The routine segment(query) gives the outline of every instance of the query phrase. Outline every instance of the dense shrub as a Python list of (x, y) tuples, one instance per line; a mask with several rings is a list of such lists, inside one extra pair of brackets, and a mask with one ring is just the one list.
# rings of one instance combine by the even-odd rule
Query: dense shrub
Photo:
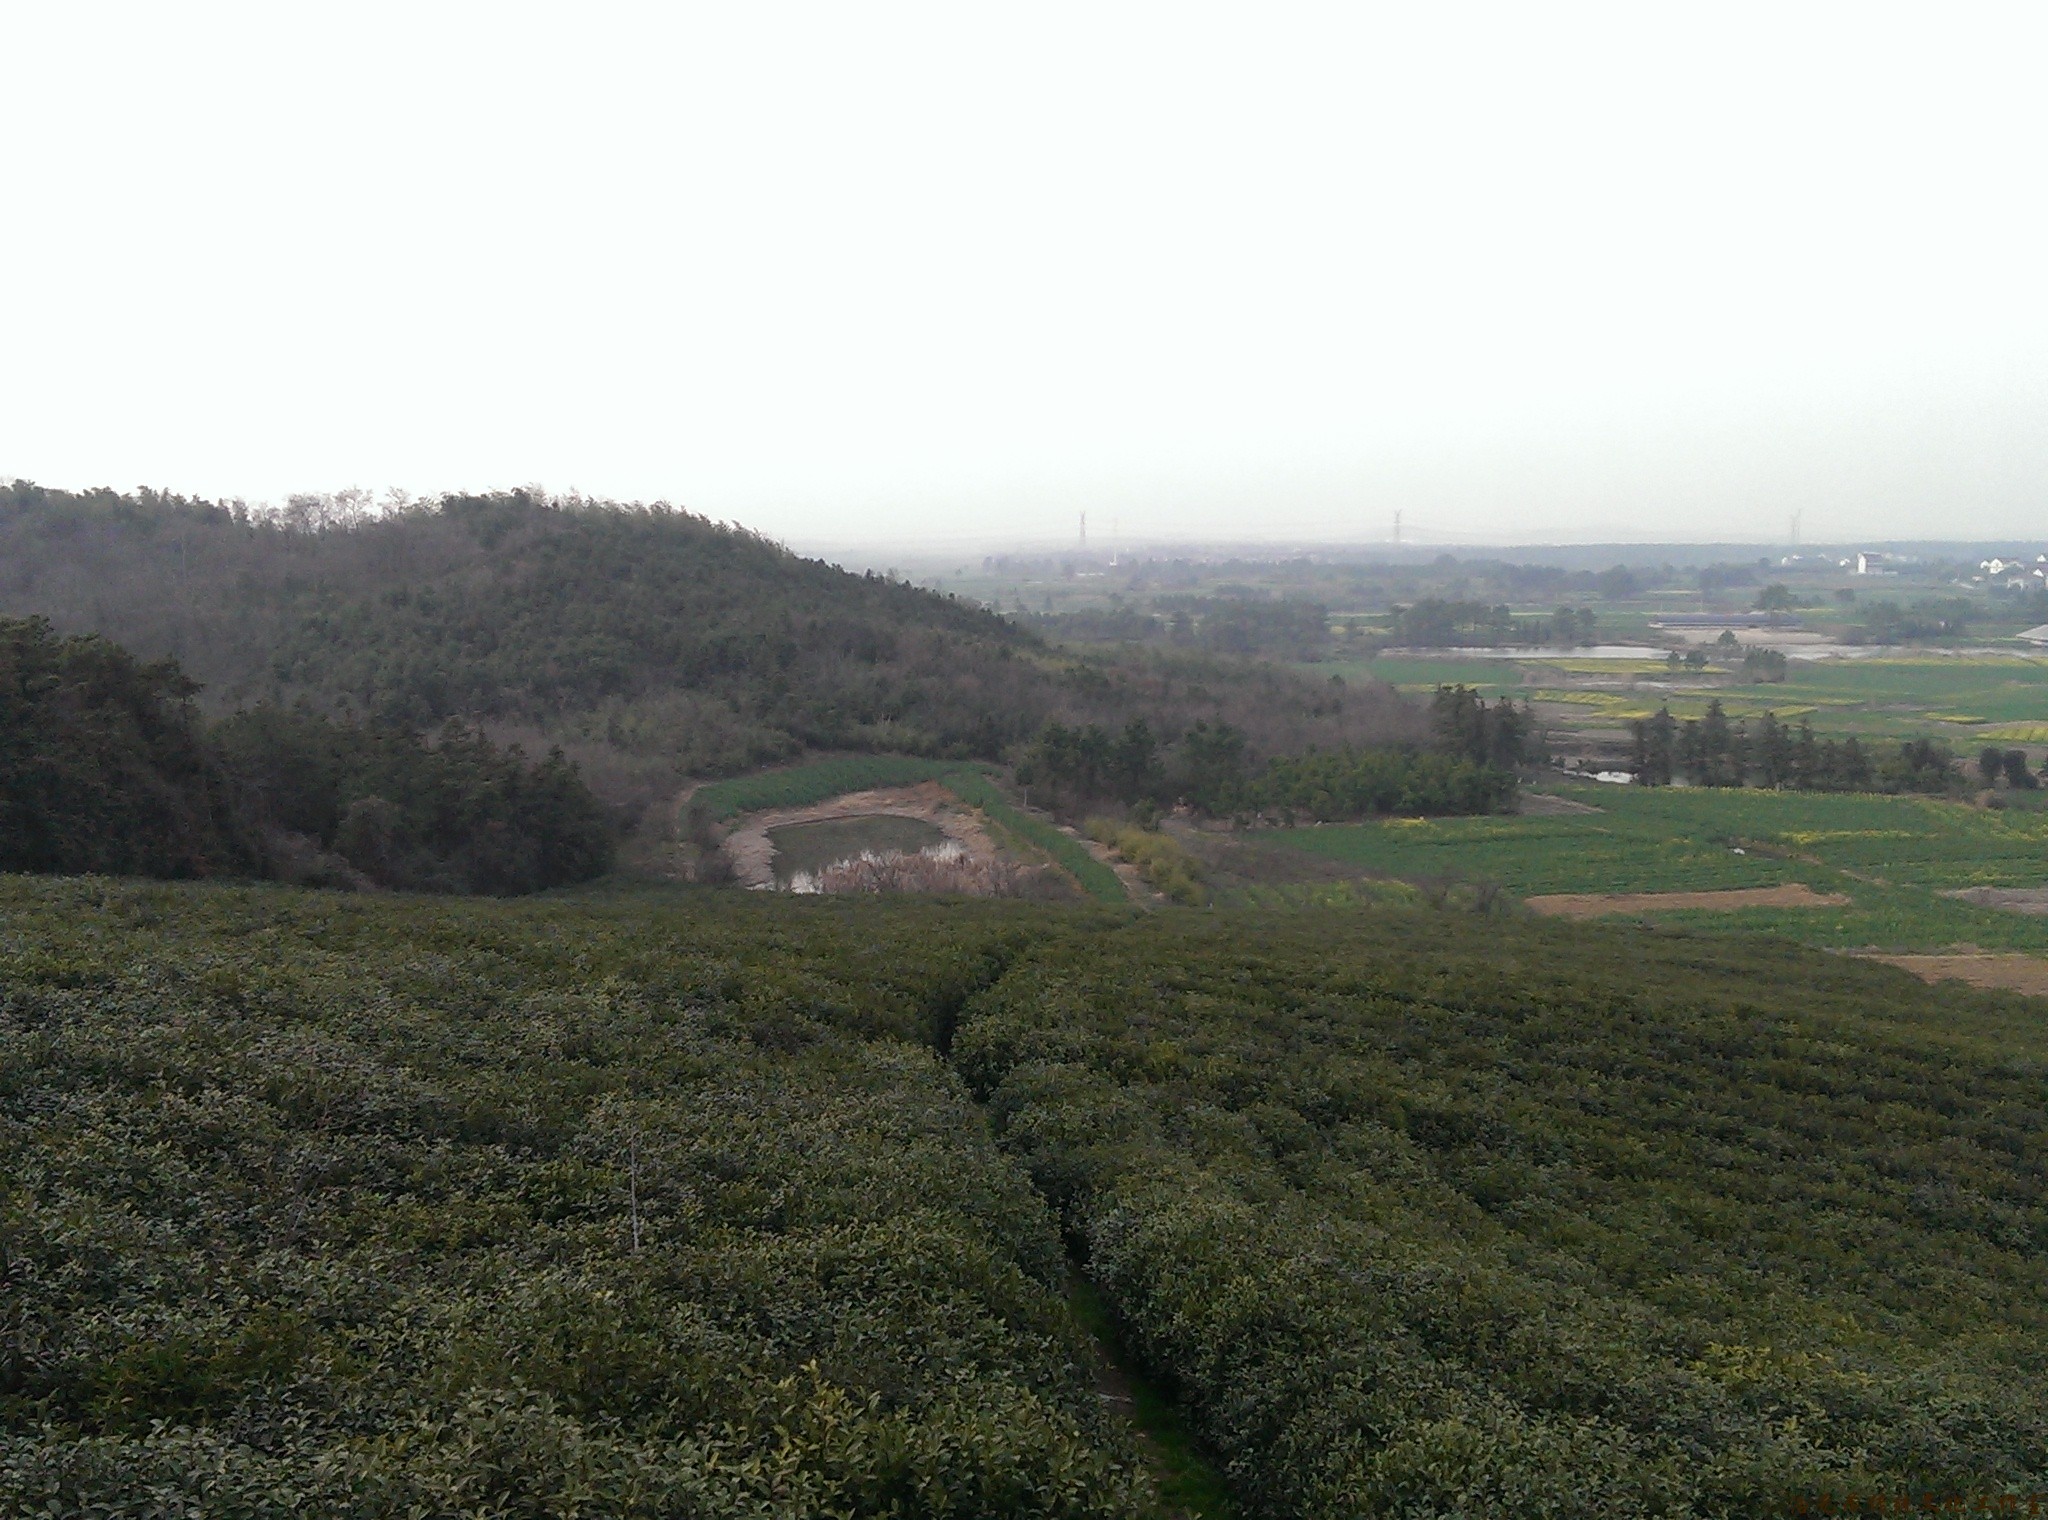
[(1117, 735), (1095, 726), (1073, 728), (1056, 722), (1046, 725), (1018, 765), (1017, 776), (1035, 796), (1071, 808), (1104, 799), (1139, 805), (1182, 802), (1212, 817), (1244, 812), (1299, 813), (1320, 820), (1352, 819), (1379, 814), (1460, 814), (1499, 811), (1513, 799), (1517, 783), (1512, 769), (1526, 760), (1532, 735), (1529, 717), (1504, 699), (1491, 707), (1467, 688), (1439, 687), (1430, 710), (1437, 749), (1350, 747), (1255, 758), (1246, 735), (1229, 725), (1198, 722), (1164, 748), (1144, 722), (1133, 722)]
[(721, 893), (599, 908), (387, 900), (254, 889), (169, 889), (12, 878), (0, 897), (0, 1513), (421, 1515), (1124, 1516), (1145, 1509), (1144, 1492), (1083, 1373), (1086, 1353), (1061, 1305), (1062, 1252), (1048, 1212), (993, 1144), (961, 1087), (932, 1052), (963, 997), (995, 975), (1038, 919), (898, 905), (734, 901)]
[(1116, 851), (1124, 860), (1135, 866), (1146, 882), (1174, 902), (1192, 906), (1207, 902), (1200, 862), (1174, 839), (1159, 831), (1099, 818), (1088, 821), (1087, 834)]
[(1184, 1401), (1250, 1514), (1279, 1517), (1779, 1513), (1801, 1496), (2020, 1494), (2048, 1484), (2048, 1043), (2033, 1003), (1924, 986), (1893, 970), (1769, 941), (1547, 924), (1412, 911), (1184, 914), (682, 892), (499, 904), (9, 878), (0, 900), (0, 1512), (133, 1514), (1116, 1515), (1145, 1512), (1146, 1488), (1088, 1383), (1085, 1348), (1060, 1304), (1066, 1237), (1144, 1363)]
[(1251, 1512), (1278, 1517), (1489, 1514), (1747, 1516), (1781, 1511), (1794, 1494), (2030, 1492), (2048, 1476), (2048, 1119), (2039, 1082), (2048, 1047), (2036, 1021), (1875, 968), (1774, 944), (1508, 923), (1395, 915), (1169, 916), (1033, 954), (969, 1005), (952, 1051), (1070, 1232), (1152, 1370), (1179, 1387)]
[(507, 895), (587, 880), (607, 869), (613, 830), (575, 770), (557, 751), (537, 764), (461, 725), (448, 724), (432, 743), (408, 731), (338, 722), (309, 710), (262, 707), (235, 715), (208, 732), (192, 702), (197, 688), (171, 660), (145, 665), (117, 646), (97, 637), (62, 638), (41, 618), (0, 621), (0, 870), (184, 877), (214, 875), (266, 876), (302, 882)]
[(596, 801), (558, 750), (531, 764), (517, 747), (502, 750), (481, 733), (451, 722), (430, 742), (408, 731), (334, 722), (310, 711), (258, 707), (222, 722), (214, 739), (252, 814), (271, 832), (285, 831), (316, 843), (373, 884), (409, 890), (511, 895), (592, 879), (607, 869), (614, 833)]
[(1491, 813), (1510, 809), (1518, 785), (1513, 772), (1451, 755), (1399, 751), (1341, 750), (1275, 760), (1247, 791), (1245, 804), (1258, 812), (1324, 821), (1357, 819), (1375, 815), (1438, 816)]
[(192, 702), (197, 688), (169, 661), (144, 665), (115, 644), (96, 637), (60, 638), (45, 619), (0, 619), (0, 870), (122, 873), (180, 877), (250, 869), (257, 856)]

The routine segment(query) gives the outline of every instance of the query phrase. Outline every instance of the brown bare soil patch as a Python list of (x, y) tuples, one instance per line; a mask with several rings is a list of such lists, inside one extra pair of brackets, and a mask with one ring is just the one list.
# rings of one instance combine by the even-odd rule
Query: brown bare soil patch
[(1863, 952), (1861, 957), (1897, 966), (1930, 983), (1956, 979), (1978, 987), (2007, 990), (2036, 995), (2048, 995), (2048, 959), (2019, 953), (1968, 953), (1900, 954)]
[(1982, 906), (2029, 914), (2048, 914), (2048, 888), (2012, 888), (1979, 887), (1974, 888), (1942, 890), (1938, 895)]
[(1747, 908), (1818, 908), (1848, 906), (1852, 899), (1841, 893), (1818, 893), (1801, 882), (1773, 887), (1652, 893), (1555, 894), (1533, 896), (1525, 899), (1527, 907), (1540, 914), (1580, 919), (1616, 914), (1684, 910), (1726, 911)]
[(1605, 809), (1574, 799), (1552, 794), (1523, 791), (1518, 798), (1517, 813), (1529, 816), (1555, 816), (1604, 813)]

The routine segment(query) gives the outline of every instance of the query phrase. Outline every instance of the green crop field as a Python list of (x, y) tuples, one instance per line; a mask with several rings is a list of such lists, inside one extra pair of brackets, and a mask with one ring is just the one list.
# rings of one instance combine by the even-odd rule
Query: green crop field
[(1368, 660), (1333, 660), (1297, 667), (1309, 675), (1341, 675), (1347, 680), (1377, 680), (1403, 689), (1429, 691), (1442, 684), (1462, 684), (1486, 691), (1490, 695), (1519, 686), (1520, 666), (1513, 660), (1389, 657)]
[[(2048, 725), (2048, 660), (1986, 656), (1932, 658), (1917, 660), (1817, 660), (1789, 663), (1784, 689), (1790, 698), (1833, 702), (1828, 716), (1843, 720), (1836, 725), (1890, 733), (1925, 730), (1930, 723), (1967, 727), (2006, 725)], [(1968, 733), (1957, 733), (1958, 740), (1968, 740)]]
[(697, 788), (692, 799), (720, 819), (765, 809), (807, 806), (849, 792), (881, 787), (905, 786), (946, 777), (971, 766), (963, 762), (930, 760), (907, 756), (855, 754), (829, 757), (770, 771), (708, 783)]
[(1400, 820), (1258, 832), (1252, 838), (1408, 880), (1457, 877), (1498, 882), (1516, 894), (1692, 891), (1800, 883), (1851, 897), (1852, 907), (1684, 915), (1692, 921), (1730, 928), (1771, 928), (1819, 944), (1930, 948), (1971, 941), (1989, 948), (2048, 949), (2048, 920), (1953, 901), (1936, 895), (1943, 888), (2048, 886), (2048, 812), (2018, 808), (1991, 810), (1945, 799), (1718, 789), (1562, 786), (1557, 794), (1601, 808), (1598, 813)]
[(1785, 721), (1806, 718), (1819, 733), (1889, 738), (1936, 734), (1961, 747), (1980, 740), (2011, 745), (2048, 744), (2048, 660), (2010, 653), (1790, 660), (1781, 683), (1752, 683), (1742, 679), (1740, 659), (1712, 650), (1706, 672), (1674, 671), (1657, 661), (1563, 657), (1538, 660), (1400, 656), (1300, 666), (1303, 671), (1343, 674), (1347, 680), (1378, 679), (1410, 692), (1428, 691), (1439, 684), (1468, 684), (1490, 696), (1510, 694), (1537, 702), (1556, 728), (1590, 722), (1611, 725), (1649, 716), (1661, 705), (1681, 719), (1700, 717), (1709, 701), (1719, 699), (1730, 718), (1753, 718), (1769, 710)]

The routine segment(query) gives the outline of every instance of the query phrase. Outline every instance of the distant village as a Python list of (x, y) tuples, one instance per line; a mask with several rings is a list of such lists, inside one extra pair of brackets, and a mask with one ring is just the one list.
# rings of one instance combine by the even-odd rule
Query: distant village
[[(1784, 556), (1779, 562), (1784, 568), (1823, 571), (1829, 569), (1848, 570), (1859, 576), (1893, 576), (1926, 568), (1926, 560), (1890, 552), (1862, 551), (1845, 558), (1823, 553), (1795, 553)], [(2033, 589), (2048, 584), (2048, 552), (2027, 559), (2023, 555), (1995, 556), (1981, 560), (1969, 583), (1990, 588)]]

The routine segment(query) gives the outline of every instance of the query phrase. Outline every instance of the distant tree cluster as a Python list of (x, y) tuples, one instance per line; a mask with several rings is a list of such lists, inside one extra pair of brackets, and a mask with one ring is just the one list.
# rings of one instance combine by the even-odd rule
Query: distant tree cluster
[(1255, 765), (1244, 734), (1228, 724), (1197, 723), (1166, 745), (1140, 720), (1115, 733), (1097, 726), (1046, 725), (1018, 766), (1018, 779), (1040, 798), (1076, 810), (1103, 800), (1144, 807), (1184, 803), (1208, 815), (1255, 814), (1301, 815), (1324, 820), (1382, 814), (1467, 814), (1500, 811), (1516, 793), (1515, 770), (1533, 757), (1533, 725), (1529, 713), (1504, 698), (1491, 705), (1467, 687), (1441, 687), (1430, 708), (1435, 752), (1409, 747), (1354, 747), (1271, 756)]
[(1965, 636), (1976, 609), (1967, 598), (1924, 598), (1908, 608), (1892, 601), (1878, 601), (1863, 605), (1863, 623), (1849, 633), (1849, 641), (1874, 644), (1894, 644), (1925, 640), (1950, 639)]
[(337, 721), (304, 709), (257, 708), (208, 727), (194, 702), (198, 687), (170, 660), (145, 663), (99, 636), (61, 637), (45, 619), (0, 619), (0, 870), (184, 877), (271, 877), (325, 884), (510, 895), (591, 878), (608, 867), (613, 836), (597, 802), (559, 752), (536, 764), (461, 725), (450, 725), (433, 744), (405, 730)]
[(1744, 654), (1744, 675), (1748, 680), (1758, 683), (1783, 683), (1788, 673), (1787, 657), (1782, 651), (1766, 648), (1751, 648)]
[(1701, 719), (1675, 720), (1666, 706), (1648, 719), (1631, 722), (1631, 762), (1638, 785), (1669, 785), (1680, 778), (1692, 785), (1822, 791), (1949, 792), (1961, 782), (1953, 753), (1937, 739), (1908, 740), (1894, 747), (1866, 746), (1854, 735), (1842, 740), (1818, 739), (1805, 718), (1795, 730), (1767, 711), (1752, 728), (1746, 721), (1730, 722), (1719, 700), (1713, 700)]
[(1534, 717), (1527, 706), (1519, 708), (1505, 696), (1490, 705), (1473, 689), (1460, 685), (1440, 685), (1432, 695), (1430, 713), (1432, 736), (1441, 752), (1509, 772), (1538, 760)]
[(2040, 780), (2030, 769), (2026, 753), (2020, 749), (2002, 749), (1987, 745), (1979, 752), (1978, 767), (1980, 778), (1987, 787), (1997, 785), (2002, 779), (2013, 789), (2031, 790), (2039, 788)]
[(1790, 612), (1797, 604), (1796, 597), (1789, 587), (1782, 583), (1771, 583), (1758, 594), (1753, 604), (1756, 610), (1768, 612)]
[(1207, 598), (1161, 598), (1159, 605), (1168, 618), (1167, 629), (1172, 641), (1228, 655), (1296, 660), (1320, 657), (1329, 642), (1328, 610), (1321, 604), (1295, 599)]
[(1322, 659), (1330, 643), (1329, 613), (1325, 605), (1296, 598), (1268, 598), (1248, 596), (1203, 596), (1170, 594), (1153, 597), (1149, 611), (1121, 604), (1120, 599), (1110, 606), (1055, 613), (1020, 612), (1017, 620), (1028, 628), (1056, 639), (1090, 642), (1157, 642), (1224, 655), (1298, 661)]
[(1509, 606), (1427, 597), (1411, 605), (1394, 608), (1389, 636), (1396, 645), (1421, 648), (1536, 645), (1552, 644), (1574, 647), (1596, 643), (1597, 614), (1587, 608), (1560, 607), (1547, 617), (1516, 617)]

